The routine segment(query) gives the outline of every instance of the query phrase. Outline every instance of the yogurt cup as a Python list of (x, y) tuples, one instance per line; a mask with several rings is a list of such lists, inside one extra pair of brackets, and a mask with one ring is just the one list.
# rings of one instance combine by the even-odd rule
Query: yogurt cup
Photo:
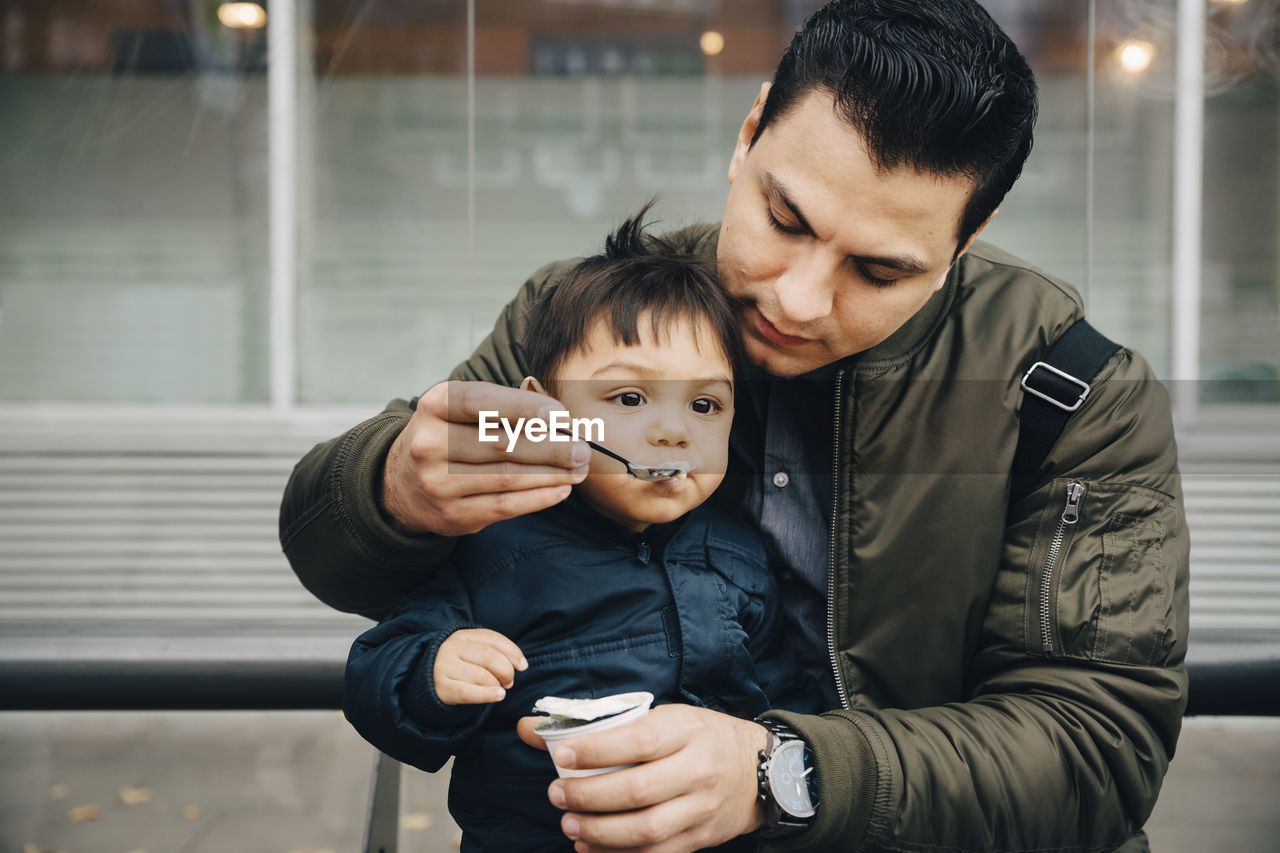
[[(603, 774), (635, 765), (630, 764), (580, 770), (563, 768), (555, 763), (554, 753), (558, 745), (584, 734), (606, 730), (629, 724), (647, 715), (654, 697), (646, 691), (604, 697), (599, 700), (558, 700), (553, 697), (546, 697), (535, 705), (535, 710), (542, 710), (541, 705), (549, 699), (562, 703), (579, 706), (580, 711), (567, 709), (547, 717), (546, 721), (539, 723), (533, 730), (544, 740), (560, 777), (582, 777)], [(596, 717), (591, 703), (616, 703), (626, 707), (623, 711)]]

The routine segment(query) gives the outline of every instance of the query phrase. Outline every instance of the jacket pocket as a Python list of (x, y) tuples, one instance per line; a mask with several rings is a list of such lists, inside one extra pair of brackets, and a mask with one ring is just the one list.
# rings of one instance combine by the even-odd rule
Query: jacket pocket
[(1053, 483), (1050, 502), (1040, 520), (1028, 567), (1026, 639), (1029, 654), (1142, 665), (1165, 664), (1172, 644), (1173, 574), (1176, 568), (1165, 560), (1165, 543), (1177, 524), (1171, 496), (1143, 486), (1064, 478)]

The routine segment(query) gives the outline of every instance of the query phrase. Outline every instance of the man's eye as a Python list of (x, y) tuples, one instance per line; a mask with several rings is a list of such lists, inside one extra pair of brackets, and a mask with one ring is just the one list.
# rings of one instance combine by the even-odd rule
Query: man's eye
[(697, 398), (691, 403), (691, 407), (694, 412), (700, 414), (712, 414), (722, 409), (722, 407), (718, 402), (713, 399), (707, 398)]
[(777, 218), (774, 214), (771, 206), (766, 205), (766, 215), (768, 223), (771, 228), (783, 234), (790, 235), (797, 235), (805, 233), (802, 229), (785, 224)]
[(865, 265), (859, 264), (858, 271), (867, 282), (876, 287), (889, 287), (897, 282), (897, 278), (882, 278), (872, 274)]
[(637, 407), (643, 404), (643, 398), (639, 393), (633, 392), (624, 392), (609, 399), (627, 407)]

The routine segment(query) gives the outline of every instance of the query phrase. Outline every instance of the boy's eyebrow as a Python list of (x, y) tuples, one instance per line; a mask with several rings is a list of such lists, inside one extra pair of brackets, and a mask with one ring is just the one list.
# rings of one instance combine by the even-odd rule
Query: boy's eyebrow
[[(899, 271), (906, 275), (917, 275), (927, 272), (929, 268), (923, 261), (910, 255), (898, 256), (867, 256), (850, 254), (846, 258), (861, 264), (878, 266)], [(790, 212), (796, 219), (802, 230), (811, 237), (817, 237), (816, 233), (797, 204), (791, 197), (783, 184), (771, 173), (766, 172), (763, 177), (766, 187)]]
[[(590, 378), (595, 379), (616, 371), (625, 372), (646, 379), (654, 379), (658, 372), (646, 365), (634, 362), (620, 361), (614, 361), (596, 370), (591, 374)], [(715, 376), (717, 377), (694, 378), (693, 381), (709, 384), (722, 384), (732, 389), (734, 383), (726, 376)], [(671, 378), (663, 376), (663, 380)]]

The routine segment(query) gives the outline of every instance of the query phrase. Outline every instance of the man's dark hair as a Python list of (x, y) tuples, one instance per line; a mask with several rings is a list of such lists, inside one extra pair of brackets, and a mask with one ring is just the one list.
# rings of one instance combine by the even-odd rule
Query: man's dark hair
[(875, 164), (884, 171), (904, 166), (939, 175), (963, 175), (977, 182), (963, 213), (957, 234), (957, 252), (996, 209), (1021, 172), (1032, 145), (1032, 133), (1037, 111), (1037, 89), (1033, 74), (1015, 45), (975, 0), (835, 0), (812, 15), (796, 35), (779, 63), (751, 144), (811, 91), (824, 90), (834, 95), (837, 112), (861, 135)]
[(645, 233), (643, 219), (653, 202), (648, 203), (607, 238), (604, 253), (584, 259), (565, 276), (564, 280), (533, 305), (522, 341), (531, 373), (551, 391), (555, 384), (560, 367), (569, 356), (583, 348), (597, 321), (603, 320), (616, 341), (631, 347), (639, 342), (639, 316), (648, 311), (652, 333), (658, 340), (678, 319), (706, 320), (715, 335), (710, 343), (696, 338), (699, 347), (709, 343), (723, 350), (735, 374), (743, 361), (743, 347), (734, 308), (716, 277), (714, 261), (684, 253), (665, 240)]

